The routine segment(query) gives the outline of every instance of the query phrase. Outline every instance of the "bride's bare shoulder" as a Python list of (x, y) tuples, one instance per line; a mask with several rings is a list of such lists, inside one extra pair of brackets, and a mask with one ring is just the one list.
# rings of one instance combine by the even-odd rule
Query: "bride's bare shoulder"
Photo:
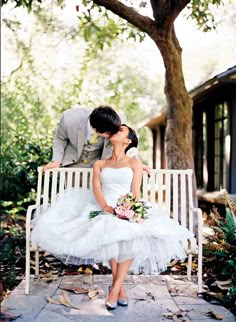
[(132, 167), (138, 168), (136, 167), (142, 167), (142, 163), (139, 159), (135, 158), (130, 158), (129, 162), (131, 163)]
[(94, 169), (99, 169), (103, 168), (106, 163), (106, 160), (99, 160), (95, 161), (93, 168)]

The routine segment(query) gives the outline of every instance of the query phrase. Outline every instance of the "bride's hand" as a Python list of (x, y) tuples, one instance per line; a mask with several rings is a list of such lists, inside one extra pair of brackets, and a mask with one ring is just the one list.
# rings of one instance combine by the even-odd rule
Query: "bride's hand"
[(105, 206), (104, 208), (103, 206), (103, 211), (106, 212), (113, 214), (114, 214), (114, 209), (110, 206)]

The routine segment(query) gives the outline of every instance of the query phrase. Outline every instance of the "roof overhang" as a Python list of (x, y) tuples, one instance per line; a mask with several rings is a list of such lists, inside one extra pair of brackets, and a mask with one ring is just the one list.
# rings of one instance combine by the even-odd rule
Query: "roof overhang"
[[(212, 92), (216, 90), (217, 88), (226, 84), (236, 84), (236, 66), (232, 66), (234, 67), (228, 69), (224, 72), (220, 74), (216, 75), (216, 76), (197, 87), (188, 92), (189, 93), (195, 103), (202, 98), (207, 94)], [(153, 118), (150, 118), (143, 121), (138, 125), (140, 129), (141, 128), (145, 126), (151, 128), (149, 129), (154, 129), (159, 125), (165, 125), (166, 123), (166, 111), (164, 110), (160, 112)]]
[(189, 91), (190, 96), (191, 96), (195, 103), (196, 100), (197, 101), (209, 93), (214, 91), (218, 89), (219, 87), (232, 84), (236, 84), (236, 66), (233, 66), (233, 67), (220, 74), (217, 75), (211, 79)]
[(139, 124), (139, 126), (140, 128), (145, 126), (150, 128), (152, 129), (156, 128), (157, 125), (165, 124), (166, 122), (166, 112), (162, 111), (164, 112), (161, 112), (156, 116), (153, 118), (144, 120), (144, 121)]

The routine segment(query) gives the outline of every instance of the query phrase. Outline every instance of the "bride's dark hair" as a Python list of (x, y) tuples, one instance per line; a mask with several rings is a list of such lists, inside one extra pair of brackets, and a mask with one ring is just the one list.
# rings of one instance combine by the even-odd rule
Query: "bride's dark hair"
[(122, 124), (122, 126), (126, 126), (128, 128), (129, 132), (128, 137), (131, 141), (131, 142), (127, 147), (125, 150), (125, 153), (130, 149), (133, 147), (135, 147), (135, 149), (138, 145), (138, 139), (135, 131), (130, 127), (125, 124)]

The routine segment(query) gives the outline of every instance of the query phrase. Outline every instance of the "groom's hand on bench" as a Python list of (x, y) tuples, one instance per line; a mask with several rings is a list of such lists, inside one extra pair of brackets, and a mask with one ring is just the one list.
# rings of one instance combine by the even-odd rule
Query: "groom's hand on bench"
[(147, 173), (150, 178), (151, 172), (151, 171), (150, 167), (146, 166), (147, 165), (142, 164), (142, 170)]
[(61, 166), (61, 163), (57, 161), (51, 161), (51, 162), (44, 166), (42, 170), (42, 172), (44, 172), (49, 169), (58, 168)]

